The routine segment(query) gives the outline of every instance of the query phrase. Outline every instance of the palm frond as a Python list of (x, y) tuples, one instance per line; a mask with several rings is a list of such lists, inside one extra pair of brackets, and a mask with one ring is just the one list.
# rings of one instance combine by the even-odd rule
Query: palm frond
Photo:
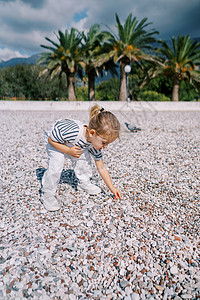
[(122, 26), (118, 16), (119, 15), (115, 14), (116, 18), (117, 26), (116, 24), (118, 31), (118, 35), (120, 39), (120, 40), (124, 41), (124, 33), (123, 26)]
[(56, 47), (56, 48), (60, 46), (52, 40), (47, 37), (45, 37), (45, 39)]

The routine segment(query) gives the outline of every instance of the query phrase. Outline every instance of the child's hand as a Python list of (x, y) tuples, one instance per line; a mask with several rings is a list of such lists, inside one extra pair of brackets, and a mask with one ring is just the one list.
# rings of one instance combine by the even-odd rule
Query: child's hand
[(113, 198), (117, 199), (121, 199), (121, 193), (119, 189), (114, 187), (112, 190), (113, 193), (115, 197)]
[(74, 146), (70, 148), (69, 147), (68, 154), (76, 158), (79, 158), (82, 152), (80, 148), (78, 146)]

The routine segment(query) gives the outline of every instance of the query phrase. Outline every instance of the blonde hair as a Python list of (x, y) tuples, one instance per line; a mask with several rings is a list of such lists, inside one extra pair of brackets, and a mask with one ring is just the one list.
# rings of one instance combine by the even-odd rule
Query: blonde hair
[(105, 110), (97, 104), (95, 104), (90, 110), (90, 117), (89, 126), (88, 126), (90, 130), (93, 129), (95, 130), (97, 135), (104, 137), (111, 141), (113, 141), (117, 138), (119, 138), (120, 130), (120, 124), (118, 120), (114, 114), (110, 112)]

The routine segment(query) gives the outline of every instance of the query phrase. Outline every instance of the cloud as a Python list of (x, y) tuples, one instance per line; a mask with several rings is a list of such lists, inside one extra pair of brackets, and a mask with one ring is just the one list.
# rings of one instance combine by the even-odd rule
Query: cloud
[(102, 29), (106, 29), (105, 24), (114, 30), (116, 25), (115, 13), (117, 13), (123, 24), (130, 12), (140, 21), (146, 17), (153, 23), (148, 29), (154, 28), (160, 32), (160, 38), (169, 39), (174, 35), (185, 35), (189, 34), (192, 38), (200, 36), (200, 20), (199, 16), (200, 6), (200, 1), (196, 0), (140, 0), (140, 1), (126, 0), (63, 0), (0, 0), (0, 47), (6, 49), (13, 49), (21, 53), (37, 53), (43, 51), (40, 45), (46, 43), (45, 37), (56, 40), (54, 33), (58, 33), (58, 30), (64, 31), (71, 28), (72, 26), (80, 30), (87, 30), (95, 23), (101, 24)]
[[(44, 6), (46, 0), (20, 0), (23, 2), (27, 4), (28, 5), (29, 5), (34, 8), (39, 8), (43, 7), (43, 4)], [(6, 2), (4, 3), (11, 2), (15, 2), (15, 0), (0, 0), (0, 2)]]
[(21, 57), (25, 58), (29, 56), (25, 55), (21, 54), (19, 51), (14, 51), (10, 49), (6, 48), (2, 49), (0, 47), (0, 61), (5, 61), (10, 59), (14, 57)]

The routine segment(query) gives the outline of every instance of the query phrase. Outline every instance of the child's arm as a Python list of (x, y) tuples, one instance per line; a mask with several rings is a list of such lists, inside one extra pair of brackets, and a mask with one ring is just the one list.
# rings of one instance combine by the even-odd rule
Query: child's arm
[(99, 173), (102, 178), (107, 186), (110, 190), (115, 196), (116, 199), (121, 199), (121, 193), (119, 189), (114, 187), (111, 180), (109, 173), (103, 161), (101, 160), (99, 161), (95, 161), (96, 166)]
[(49, 136), (48, 140), (49, 144), (55, 148), (55, 149), (59, 151), (70, 155), (76, 158), (79, 158), (81, 154), (81, 149), (78, 147), (77, 146), (69, 147), (65, 145), (58, 142), (53, 141)]

